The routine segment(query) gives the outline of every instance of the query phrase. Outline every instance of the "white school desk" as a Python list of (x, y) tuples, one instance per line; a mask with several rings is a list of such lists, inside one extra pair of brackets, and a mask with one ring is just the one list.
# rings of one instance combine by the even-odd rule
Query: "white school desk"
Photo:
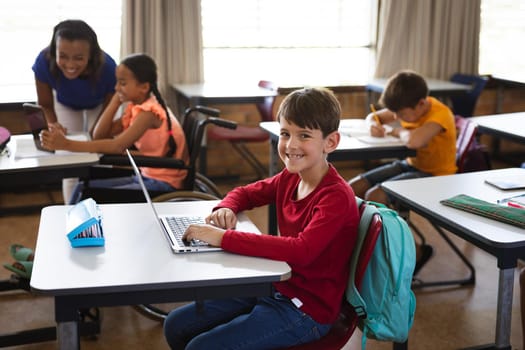
[(512, 71), (514, 72), (496, 72), (491, 74), (491, 79), (497, 83), (496, 113), (501, 113), (503, 109), (503, 104), (504, 94), (505, 88), (516, 88), (523, 89), (525, 86), (525, 74), (521, 74), (518, 72)]
[(495, 334), (495, 343), (475, 349), (510, 349), (510, 339), (514, 272), (518, 258), (525, 259), (525, 230), (517, 227), (440, 204), (439, 201), (460, 194), (464, 194), (493, 203), (501, 199), (517, 194), (525, 193), (525, 190), (502, 191), (483, 182), (486, 178), (505, 176), (525, 176), (525, 169), (515, 168), (510, 168), (478, 172), (405, 180), (389, 181), (382, 184), (382, 188), (404, 206), (433, 222), (497, 258), (499, 274)]
[[(445, 97), (462, 94), (466, 92), (470, 89), (470, 85), (458, 83), (446, 80), (432, 79), (424, 79), (426, 80), (430, 95), (436, 97)], [(383, 78), (377, 78), (370, 81), (366, 86), (366, 88), (369, 94), (369, 99), (371, 92), (382, 93), (389, 79)]]
[[(89, 166), (96, 164), (99, 160), (99, 155), (95, 153), (86, 153), (62, 151), (57, 151), (53, 153), (38, 151), (34, 145), (32, 135), (28, 134), (12, 135), (7, 147), (9, 152), (0, 156), (0, 188), (11, 188), (18, 185), (42, 184), (54, 180), (61, 179), (65, 177), (75, 177), (84, 175)], [(24, 156), (20, 157), (19, 148), (24, 148)]]
[[(263, 103), (266, 98), (277, 96), (277, 92), (273, 90), (260, 87), (256, 84), (252, 84), (240, 85), (236, 83), (231, 84), (207, 82), (206, 83), (184, 84), (172, 84), (171, 88), (175, 95), (179, 115), (182, 116), (186, 108), (201, 105), (207, 106), (221, 104), (254, 104)], [(207, 159), (206, 153), (206, 136), (204, 136), (202, 148), (199, 157), (199, 172), (206, 176)]]
[[(198, 300), (221, 297), (270, 295), (272, 291), (271, 283), (288, 279), (292, 273), (287, 263), (221, 252), (212, 252), (187, 254), (173, 254), (164, 235), (156, 224), (150, 208), (144, 203), (128, 204), (100, 204), (105, 241), (105, 247), (72, 248), (66, 236), (66, 217), (69, 206), (48, 206), (42, 210), (35, 252), (35, 258), (30, 285), (33, 292), (55, 297), (55, 317), (57, 324), (57, 337), (60, 349), (79, 349), (77, 325), (78, 310), (82, 308)], [(218, 201), (193, 201), (189, 202), (155, 203), (160, 214), (208, 214)], [(259, 232), (246, 216), (242, 215), (238, 228), (253, 232)]]
[(525, 112), (517, 112), (515, 113), (499, 114), (474, 117), (468, 119), (478, 125), (477, 132), (480, 133), (487, 134), (501, 138), (503, 138), (520, 143), (525, 143)]
[(183, 111), (180, 107), (188, 107), (197, 105), (226, 104), (253, 104), (263, 102), (265, 97), (273, 97), (277, 95), (276, 91), (260, 87), (256, 84), (243, 85), (235, 84), (230, 85), (223, 83), (208, 83), (182, 84), (175, 84), (170, 85), (176, 96), (177, 102), (183, 105), (179, 106), (179, 113)]
[[(416, 151), (409, 149), (398, 141), (391, 143), (369, 143), (361, 141), (361, 137), (370, 133), (366, 130), (365, 120), (361, 118), (357, 119), (342, 119), (340, 123), (339, 130), (341, 134), (341, 140), (336, 150), (328, 155), (328, 161), (353, 160), (365, 160), (391, 158), (404, 158), (408, 156), (415, 156)], [(280, 130), (280, 126), (278, 122), (261, 122), (260, 126), (270, 134), (269, 175), (271, 177), (277, 173), (278, 165), (280, 161), (277, 148)], [(276, 210), (273, 204), (269, 206), (269, 220), (268, 229), (270, 233), (275, 234), (277, 230)]]
[[(448, 97), (460, 95), (468, 92), (471, 87), (470, 85), (462, 84), (446, 80), (432, 79), (425, 79), (429, 90), (429, 95), (445, 101)], [(366, 85), (368, 105), (375, 102), (372, 97), (374, 93), (381, 94), (385, 88), (387, 83), (388, 79), (384, 78), (377, 78), (372, 80)]]
[[(18, 187), (24, 188), (60, 182), (63, 178), (74, 177), (79, 177), (84, 178), (88, 176), (90, 166), (97, 164), (99, 160), (99, 155), (94, 153), (83, 153), (62, 151), (58, 151), (54, 154), (37, 150), (33, 142), (32, 135), (28, 134), (21, 135), (12, 135), (7, 147), (8, 151), (0, 156), (0, 191), (13, 191), (13, 189)], [(36, 209), (40, 210), (42, 205), (28, 205), (26, 206), (7, 207), (0, 210), (1, 215), (6, 215), (11, 213), (30, 212)], [(19, 147), (24, 148), (24, 158), (19, 157)], [(77, 138), (81, 136), (73, 136)]]

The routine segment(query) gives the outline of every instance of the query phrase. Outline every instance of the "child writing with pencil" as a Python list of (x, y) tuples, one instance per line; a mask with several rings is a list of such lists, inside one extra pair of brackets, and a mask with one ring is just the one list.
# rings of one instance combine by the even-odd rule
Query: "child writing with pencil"
[[(355, 177), (349, 181), (356, 195), (367, 200), (388, 204), (390, 200), (380, 186), (383, 181), (453, 174), (457, 171), (456, 162), (456, 132), (454, 116), (451, 110), (444, 104), (432, 97), (428, 96), (429, 91), (426, 82), (423, 77), (412, 71), (404, 70), (393, 75), (388, 81), (379, 101), (385, 108), (378, 111), (373, 110), (366, 118), (372, 136), (381, 137), (392, 135), (402, 140), (406, 147), (416, 150), (416, 156), (393, 162), (368, 171)], [(414, 274), (429, 260), (433, 253), (433, 248), (428, 245), (419, 245), (416, 250), (417, 262)], [(399, 121), (399, 126), (393, 127), (387, 124)]]
[[(280, 126), (278, 153), (285, 166), (283, 171), (272, 177), (236, 188), (227, 195), (207, 218), (208, 225), (191, 225), (185, 234), (185, 239), (199, 239), (232, 253), (262, 257), (287, 262), (292, 269), (291, 279), (274, 283), (275, 293), (271, 296), (206, 300), (200, 304), (192, 303), (171, 311), (165, 320), (164, 333), (171, 349), (266, 349), (283, 348), (316, 340), (326, 334), (338, 316), (342, 298), (349, 276), (349, 262), (356, 240), (359, 215), (353, 191), (327, 160), (327, 155), (335, 150), (340, 140), (338, 129), (341, 110), (335, 95), (329, 89), (299, 89), (288, 95), (281, 104), (277, 116)], [(271, 203), (276, 204), (280, 236), (235, 231), (236, 213)]]

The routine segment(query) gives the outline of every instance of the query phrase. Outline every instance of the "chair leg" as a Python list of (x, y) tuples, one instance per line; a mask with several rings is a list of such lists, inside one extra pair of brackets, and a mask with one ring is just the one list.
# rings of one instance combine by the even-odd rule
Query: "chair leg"
[(408, 350), (408, 340), (404, 341), (406, 342), (400, 343), (396, 343), (398, 342), (393, 343), (393, 350)]
[(422, 245), (426, 244), (426, 239), (424, 235), (421, 232), (415, 225), (414, 223), (407, 218), (406, 220), (414, 233), (420, 238), (421, 242)]
[(234, 148), (251, 166), (255, 170), (257, 175), (257, 179), (262, 179), (266, 177), (268, 173), (268, 169), (254, 156), (252, 152), (250, 152), (244, 143), (232, 142), (231, 143)]
[[(470, 273), (468, 277), (461, 279), (456, 279), (437, 281), (432, 281), (426, 282), (418, 279), (414, 279), (414, 283), (412, 284), (412, 288), (414, 289), (426, 287), (440, 286), (457, 285), (463, 286), (464, 285), (475, 285), (475, 268), (467, 258), (448, 236), (443, 230), (442, 228), (436, 225), (432, 222), (429, 222), (432, 226), (445, 241), (456, 255), (458, 256), (465, 265), (469, 269)], [(409, 224), (420, 237), (423, 237), (424, 242), (424, 237), (417, 227), (413, 223), (409, 221)]]

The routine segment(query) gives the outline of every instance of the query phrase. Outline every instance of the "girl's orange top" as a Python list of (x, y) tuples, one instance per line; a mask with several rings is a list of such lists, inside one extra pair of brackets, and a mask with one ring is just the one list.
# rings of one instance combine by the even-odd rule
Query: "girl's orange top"
[[(127, 129), (134, 121), (139, 113), (143, 111), (147, 111), (151, 112), (162, 121), (162, 125), (156, 129), (148, 129), (134, 144), (140, 153), (146, 156), (165, 157), (169, 149), (168, 142), (168, 137), (173, 137), (177, 146), (173, 158), (183, 160), (187, 164), (189, 159), (187, 146), (185, 136), (182, 127), (176, 118), (170, 114), (172, 130), (172, 135), (169, 134), (167, 126), (167, 116), (164, 109), (153, 95), (149, 99), (139, 105), (128, 104), (121, 119), (124, 130)], [(187, 174), (187, 170), (177, 169), (157, 168), (141, 167), (141, 171), (144, 176), (153, 179), (163, 181), (176, 188), (181, 188), (183, 181)]]

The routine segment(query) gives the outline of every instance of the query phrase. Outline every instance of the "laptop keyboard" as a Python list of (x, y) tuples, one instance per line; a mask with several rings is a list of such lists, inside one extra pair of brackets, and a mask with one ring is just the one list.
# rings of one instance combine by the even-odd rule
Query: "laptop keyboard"
[(199, 240), (192, 240), (189, 242), (182, 239), (183, 235), (190, 224), (204, 224), (205, 222), (204, 217), (194, 216), (175, 216), (171, 217), (165, 217), (166, 221), (177, 242), (182, 246), (196, 246), (208, 245), (207, 243)]

